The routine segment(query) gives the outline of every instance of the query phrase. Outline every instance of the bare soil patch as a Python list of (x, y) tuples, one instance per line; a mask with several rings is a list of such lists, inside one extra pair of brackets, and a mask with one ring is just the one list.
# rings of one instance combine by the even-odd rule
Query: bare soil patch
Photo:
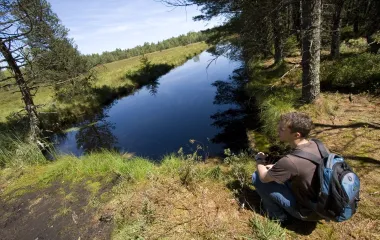
[(95, 194), (86, 189), (86, 183), (79, 183), (70, 185), (64, 182), (57, 182), (45, 189), (39, 189), (34, 191), (30, 191), (23, 195), (15, 198), (2, 196), (0, 203), (0, 217), (1, 239), (5, 240), (22, 239), (102, 239), (109, 239), (113, 225), (112, 222), (99, 220), (102, 214), (92, 202), (106, 192), (110, 190), (111, 186), (110, 184), (102, 188)]

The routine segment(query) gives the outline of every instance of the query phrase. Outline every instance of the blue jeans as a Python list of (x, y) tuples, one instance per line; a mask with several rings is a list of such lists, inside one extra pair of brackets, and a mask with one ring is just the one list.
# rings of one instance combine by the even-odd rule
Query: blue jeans
[(271, 219), (284, 220), (287, 218), (287, 213), (294, 217), (301, 220), (308, 220), (304, 215), (303, 217), (296, 207), (296, 200), (291, 190), (289, 181), (284, 184), (280, 184), (275, 182), (262, 183), (257, 172), (252, 175), (252, 182), (261, 198), (265, 209), (267, 213)]

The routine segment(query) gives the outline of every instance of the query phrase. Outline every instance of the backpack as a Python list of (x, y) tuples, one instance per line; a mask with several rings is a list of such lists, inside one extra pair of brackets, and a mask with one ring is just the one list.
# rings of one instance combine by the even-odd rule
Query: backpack
[(290, 154), (298, 157), (309, 160), (317, 165), (317, 172), (320, 182), (320, 187), (317, 201), (312, 203), (312, 210), (313, 210), (324, 219), (340, 222), (350, 219), (356, 211), (358, 206), (360, 186), (360, 179), (353, 171), (349, 165), (344, 161), (343, 157), (331, 153), (329, 154), (322, 142), (316, 139), (311, 139), (317, 144), (321, 157), (315, 155), (301, 150), (296, 150)]

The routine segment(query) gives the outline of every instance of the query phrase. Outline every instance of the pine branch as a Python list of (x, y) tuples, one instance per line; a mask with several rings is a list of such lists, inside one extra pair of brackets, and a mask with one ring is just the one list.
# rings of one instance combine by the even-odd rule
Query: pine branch
[(195, 4), (190, 2), (186, 0), (171, 0), (173, 1), (167, 0), (157, 0), (159, 1), (155, 0), (158, 2), (160, 2), (164, 4), (165, 6), (170, 7), (185, 7), (195, 5)]
[[(0, 79), (0, 82), (2, 82), (6, 81), (10, 79), (14, 79), (14, 76), (9, 76), (11, 77), (5, 77), (7, 78)], [(7, 85), (8, 85), (8, 84), (7, 83)], [(1, 88), (1, 87), (0, 86), (0, 88)]]

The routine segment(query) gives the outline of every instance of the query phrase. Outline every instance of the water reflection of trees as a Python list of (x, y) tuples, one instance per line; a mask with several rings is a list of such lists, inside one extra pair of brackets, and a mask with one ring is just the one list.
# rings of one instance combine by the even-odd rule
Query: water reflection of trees
[(227, 104), (232, 106), (228, 110), (211, 115), (211, 119), (213, 119), (213, 125), (221, 129), (221, 132), (216, 135), (211, 140), (213, 143), (224, 144), (225, 148), (229, 148), (234, 151), (237, 151), (243, 149), (247, 149), (249, 145), (246, 130), (247, 126), (252, 124), (256, 120), (251, 116), (255, 116), (250, 112), (253, 112), (253, 104), (244, 92), (244, 86), (247, 82), (248, 79), (243, 68), (237, 68), (228, 81), (221, 81), (219, 80), (213, 83), (217, 90), (214, 100), (214, 104), (223, 105)]
[(194, 62), (199, 62), (200, 60), (200, 55), (197, 55), (192, 58)]
[(159, 79), (157, 79), (153, 81), (148, 84), (147, 85), (146, 87), (149, 92), (152, 96), (156, 96), (158, 92), (158, 88), (160, 84), (159, 81)]
[(82, 148), (86, 153), (91, 152), (97, 151), (103, 149), (115, 149), (115, 145), (118, 143), (117, 138), (113, 135), (112, 130), (115, 129), (114, 124), (108, 121), (104, 118), (96, 120), (85, 127), (81, 128), (78, 132), (75, 137), (76, 139), (76, 143), (78, 148)]

